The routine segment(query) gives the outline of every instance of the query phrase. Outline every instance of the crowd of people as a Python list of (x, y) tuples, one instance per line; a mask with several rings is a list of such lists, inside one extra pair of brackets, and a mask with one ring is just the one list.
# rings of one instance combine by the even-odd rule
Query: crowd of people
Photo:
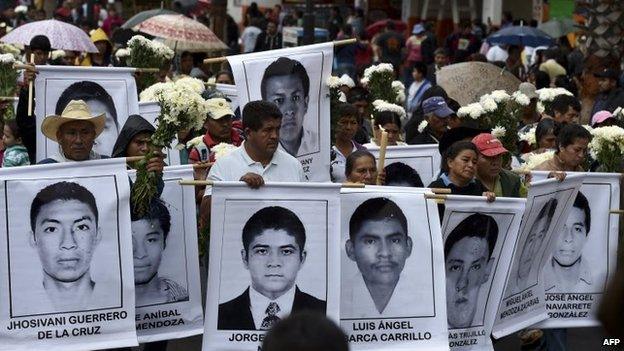
[[(345, 100), (332, 115), (331, 181), (450, 189), (453, 194), (486, 196), (490, 202), (497, 197), (524, 197), (527, 191), (527, 180), (510, 170), (525, 162), (528, 156), (554, 151), (554, 156), (533, 169), (557, 172), (601, 170), (601, 164), (589, 158), (587, 150), (592, 137), (583, 124), (596, 128), (622, 125), (620, 107), (624, 106), (624, 77), (618, 67), (605, 66), (591, 72), (600, 92), (589, 100), (583, 82), (588, 73), (584, 68), (586, 35), (578, 34), (574, 43), (562, 36), (556, 46), (531, 48), (512, 45), (489, 45), (485, 39), (498, 28), (475, 21), (461, 22), (452, 34), (442, 40), (434, 32), (433, 22), (421, 22), (403, 31), (404, 22), (388, 20), (378, 31), (370, 32), (363, 9), (332, 7), (327, 22), (328, 40), (355, 38), (355, 43), (335, 48), (333, 75), (341, 77)], [(240, 147), (210, 167), (196, 168), (196, 179), (243, 181), (255, 189), (268, 181), (304, 181), (300, 162), (279, 147), (282, 112), (273, 102), (251, 101), (238, 113), (232, 110), (224, 94), (213, 89), (203, 94), (211, 106), (202, 130), (179, 133), (181, 145), (188, 145), (181, 158), (188, 163), (210, 163), (214, 161), (214, 147), (222, 142)], [(510, 72), (522, 82), (517, 88), (531, 100), (513, 132), (524, 133), (535, 128), (535, 144), (520, 141), (516, 153), (511, 154), (492, 133), (457, 117), (460, 104), (436, 84), (436, 75), (446, 65), (469, 61), (490, 62)], [(150, 151), (149, 140), (155, 128), (140, 115), (130, 116), (120, 131), (110, 156), (94, 151), (94, 141), (104, 130), (103, 116), (92, 116), (86, 102), (77, 99), (69, 102), (56, 116), (46, 116), (40, 132), (60, 145), (59, 154), (38, 163), (81, 161), (111, 157), (144, 156)], [(87, 6), (82, 0), (66, 0), (53, 10), (53, 18), (75, 24), (87, 32), (99, 52), (93, 54), (55, 50), (46, 36), (35, 36), (24, 49), (25, 58), (34, 54), (34, 65), (126, 66), (124, 58), (119, 53), (126, 43), (113, 41), (125, 20), (120, 2), (96, 2), (93, 16), (86, 16)], [(282, 28), (303, 25), (303, 13), (296, 8), (286, 9), (279, 5), (263, 9), (253, 2), (239, 25), (229, 16), (224, 42), (229, 46), (228, 54), (248, 53), (282, 48)], [(36, 76), (35, 70), (26, 70), (16, 83), (20, 88), (15, 120), (3, 121), (2, 168), (35, 164), (37, 132), (34, 118), (28, 116), (28, 85)], [(390, 146), (437, 144), (442, 157), (439, 176), (429, 184), (424, 184), (419, 173), (399, 162), (378, 170), (376, 158), (366, 149), (379, 146), (381, 129), (386, 132)], [(265, 340), (266, 350), (282, 350), (294, 347), (303, 350), (329, 349), (320, 339), (310, 338), (299, 324), (314, 325), (329, 336), (331, 349), (344, 350), (348, 348), (336, 325), (304, 315), (292, 318), (273, 330)], [(392, 111), (383, 111), (371, 122), (372, 103), (369, 90), (361, 81), (365, 69), (376, 63), (392, 63), (395, 77), (406, 86), (405, 118)], [(203, 63), (206, 54), (181, 52), (162, 69), (158, 79), (163, 82), (189, 76), (220, 84), (235, 84), (233, 74), (225, 64), (217, 70)], [(0, 7), (0, 35), (24, 23), (46, 19), (46, 10), (29, 1), (19, 3)], [(521, 333), (523, 343), (560, 343), (566, 333), (557, 330), (543, 333), (528, 331)], [(210, 213), (210, 190), (197, 188), (201, 230), (208, 226)], [(538, 90), (551, 87), (565, 88), (570, 94), (557, 95), (544, 111), (538, 111)], [(167, 161), (157, 155), (148, 164), (148, 170), (161, 172)], [(506, 16), (503, 27), (519, 22)], [(148, 350), (160, 350), (167, 343), (159, 343)], [(207, 15), (196, 15), (200, 21), (209, 22)], [(313, 339), (318, 344), (301, 344)], [(561, 172), (551, 174), (563, 180)]]

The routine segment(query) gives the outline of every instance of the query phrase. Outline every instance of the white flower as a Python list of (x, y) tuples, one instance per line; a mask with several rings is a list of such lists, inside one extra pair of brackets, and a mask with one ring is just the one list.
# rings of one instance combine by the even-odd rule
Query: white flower
[(348, 75), (347, 74), (343, 74), (340, 78), (340, 83), (341, 85), (345, 85), (351, 88), (355, 87), (355, 83), (352, 78)]
[(17, 60), (21, 55), (21, 50), (15, 46), (11, 44), (5, 43), (0, 43), (0, 53), (8, 54), (12, 54)]
[(386, 72), (389, 73), (393, 73), (394, 71), (393, 65), (388, 63), (382, 63), (380, 64), (371, 66), (366, 69), (365, 70), (363, 76), (363, 81), (365, 78), (366, 82), (368, 82), (373, 74), (376, 73), (382, 73)]
[(480, 103), (483, 108), (486, 112), (494, 112), (498, 107), (498, 106), (496, 102), (492, 97), (488, 96), (484, 96), (480, 101)]
[(13, 55), (11, 54), (0, 54), (0, 64), (13, 64), (15, 61), (15, 59)]
[(345, 103), (347, 102), (347, 98), (345, 94), (343, 94), (345, 93), (341, 91), (340, 90), (339, 95), (338, 101)]
[(544, 162), (553, 158), (554, 156), (554, 151), (547, 151), (539, 154), (531, 153), (522, 157), (526, 159), (526, 162), (520, 167), (515, 170), (523, 171), (531, 171), (536, 167)]
[(174, 57), (175, 53), (175, 52), (164, 44), (160, 42), (152, 40), (151, 42), (152, 48), (156, 55), (160, 57), (165, 60), (170, 60)]
[(130, 56), (131, 52), (131, 49), (127, 48), (121, 48), (116, 51), (115, 56), (119, 59)]
[(478, 103), (472, 103), (466, 106), (461, 107), (458, 111), (457, 113), (458, 117), (462, 118), (465, 117), (469, 117), (473, 119), (477, 119), (486, 112), (481, 104), (477, 102)]
[(50, 55), (50, 57), (52, 60), (56, 60), (62, 58), (64, 58), (66, 54), (65, 51), (61, 50), (53, 50)]
[(621, 114), (623, 114), (623, 109), (620, 105), (620, 107), (618, 107), (614, 110), (613, 115), (616, 119), (620, 119), (622, 118)]
[(363, 77), (360, 81), (363, 86), (367, 86), (369, 82), (369, 79), (367, 77)]
[(568, 95), (573, 96), (573, 94), (567, 90), (563, 88), (544, 88), (536, 90), (536, 92), (540, 101), (544, 101), (548, 102), (553, 101), (556, 96), (561, 95)]
[(405, 87), (402, 82), (396, 80), (391, 83), (392, 88), (398, 91), (399, 90), (405, 90)]
[(339, 77), (335, 76), (329, 76), (326, 81), (327, 86), (330, 88), (339, 88), (342, 84), (341, 80)]
[(582, 127), (584, 127), (587, 131), (591, 133), (593, 132), (593, 128), (589, 125), (582, 125)]
[(127, 43), (128, 47), (141, 46), (147, 46), (147, 47), (151, 46), (151, 41), (143, 36), (141, 35), (136, 35), (129, 39)]
[(203, 141), (203, 136), (198, 136), (194, 138), (193, 138), (186, 143), (186, 148), (190, 149), (196, 147), (202, 143)]
[(175, 81), (175, 85), (181, 87), (197, 92), (199, 94), (203, 93), (203, 92), (205, 88), (203, 81), (199, 79), (192, 77), (186, 76), (181, 78), (180, 78)]
[(417, 129), (419, 133), (422, 133), (425, 128), (426, 128), (428, 124), (427, 120), (424, 120), (419, 124)]
[(28, 7), (24, 5), (18, 5), (20, 6), (16, 6), (14, 10), (15, 13), (26, 13), (28, 11)]
[(530, 104), (530, 100), (527, 95), (523, 94), (521, 91), (517, 91), (512, 94), (512, 96), (513, 100), (518, 104), (522, 106), (527, 106)]
[(385, 111), (390, 111), (396, 113), (401, 119), (402, 120), (406, 118), (406, 113), (404, 108), (398, 105), (386, 102), (386, 101), (377, 99), (379, 100), (377, 100), (373, 101), (373, 105), (375, 110), (380, 112)]
[(225, 143), (220, 143), (211, 148), (211, 153), (215, 153), (214, 154), (215, 161), (222, 157), (227, 155), (233, 151), (237, 149), (237, 147), (231, 144)]
[(403, 91), (399, 91), (398, 93), (397, 91), (396, 102), (396, 103), (401, 104), (403, 104), (405, 101), (405, 92)]
[(508, 95), (504, 90), (495, 90), (490, 93), (490, 96), (498, 103), (508, 100), (510, 97), (509, 93)]
[(545, 109), (545, 108), (544, 104), (540, 101), (538, 101), (536, 107), (536, 111), (541, 114), (544, 113)]
[(499, 139), (505, 136), (506, 130), (504, 127), (500, 126), (497, 126), (492, 129), (491, 133), (495, 138)]
[(519, 140), (527, 142), (530, 145), (535, 145), (537, 144), (535, 130), (536, 132), (536, 127), (533, 127), (525, 133), (520, 133), (518, 134)]

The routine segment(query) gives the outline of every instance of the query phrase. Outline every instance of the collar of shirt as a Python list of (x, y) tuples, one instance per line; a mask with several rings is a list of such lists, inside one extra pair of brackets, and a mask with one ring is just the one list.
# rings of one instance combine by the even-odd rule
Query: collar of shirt
[[(448, 185), (452, 184), (456, 186), (450, 179), (448, 175), (448, 173), (442, 173), (442, 175), (440, 177), (444, 183), (445, 185), (446, 186), (450, 186)], [(470, 180), (469, 184), (475, 182), (474, 178)]]
[[(554, 267), (556, 263), (554, 257), (546, 266), (544, 270), (545, 290), (550, 293), (584, 293), (587, 291), (574, 289), (574, 291), (563, 291), (562, 289), (560, 276), (556, 274)], [(579, 275), (575, 282), (574, 287), (588, 287), (592, 285), (592, 275), (588, 263), (580, 257), (579, 265), (580, 263), (579, 271)]]
[[(260, 162), (256, 161), (253, 160), (246, 151), (245, 144), (247, 143), (243, 142), (240, 147), (242, 148), (242, 156), (245, 161), (249, 167), (250, 166), (256, 164), (261, 164)], [(266, 167), (263, 168), (267, 169), (270, 165), (278, 165), (279, 163), (279, 152), (275, 151), (269, 163)]]
[[(230, 132), (231, 140), (230, 144), (237, 146), (241, 145), (242, 140), (240, 134), (233, 128), (231, 128), (231, 134)], [(210, 149), (218, 144), (210, 135), (208, 131), (204, 134), (203, 140), (204, 144)]]
[(256, 329), (259, 329), (262, 324), (263, 319), (267, 317), (266, 310), (271, 302), (276, 302), (280, 310), (276, 315), (281, 319), (283, 319), (289, 315), (292, 309), (292, 306), (294, 301), (296, 285), (293, 285), (286, 293), (274, 300), (272, 300), (263, 295), (250, 286), (249, 292), (250, 296), (250, 308)]

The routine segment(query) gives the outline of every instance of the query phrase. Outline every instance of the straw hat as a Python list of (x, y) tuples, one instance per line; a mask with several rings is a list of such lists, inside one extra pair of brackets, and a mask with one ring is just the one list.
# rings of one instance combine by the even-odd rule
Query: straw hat
[(56, 134), (61, 125), (68, 122), (77, 121), (87, 121), (92, 123), (95, 127), (96, 137), (104, 130), (106, 119), (106, 115), (103, 113), (97, 116), (92, 116), (89, 106), (82, 100), (71, 100), (62, 112), (61, 115), (51, 115), (46, 117), (43, 121), (41, 128), (44, 135), (48, 138), (54, 141), (57, 141)]

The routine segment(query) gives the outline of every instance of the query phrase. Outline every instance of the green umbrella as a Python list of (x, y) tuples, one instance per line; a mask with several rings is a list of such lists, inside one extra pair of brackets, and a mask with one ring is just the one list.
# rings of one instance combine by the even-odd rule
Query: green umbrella
[(144, 21), (150, 18), (158, 15), (167, 14), (178, 14), (177, 12), (161, 8), (159, 9), (154, 9), (140, 12), (135, 15), (126, 21), (120, 28), (127, 29), (131, 29), (139, 24)]
[(563, 19), (554, 19), (543, 23), (538, 26), (538, 28), (549, 35), (554, 38), (558, 38), (567, 35), (568, 33), (575, 32), (577, 29), (573, 20), (568, 18)]

